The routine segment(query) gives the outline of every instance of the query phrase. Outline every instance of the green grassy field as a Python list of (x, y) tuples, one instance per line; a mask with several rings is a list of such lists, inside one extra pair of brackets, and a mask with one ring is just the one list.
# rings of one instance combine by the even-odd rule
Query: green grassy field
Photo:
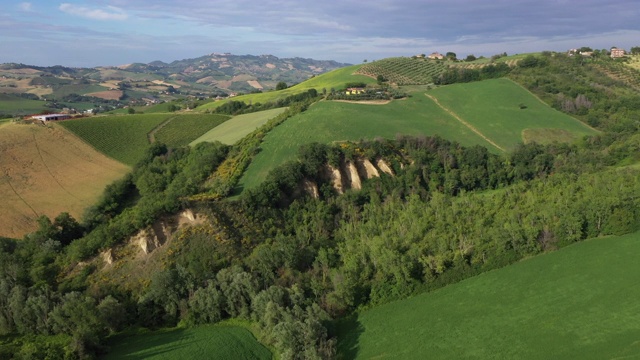
[(173, 114), (138, 114), (134, 115), (114, 116), (99, 116), (60, 122), (61, 125), (69, 130), (101, 152), (114, 159), (128, 165), (133, 165), (143, 157), (145, 149), (149, 146), (148, 135), (149, 132)]
[[(486, 81), (449, 85), (432, 90), (427, 93), (434, 96), (442, 106), (452, 111), (500, 146), (508, 150), (514, 148), (516, 144), (523, 142), (523, 133), (529, 141), (547, 142), (554, 129), (558, 130), (560, 138), (569, 141), (587, 135), (595, 135), (596, 131), (579, 121), (546, 105), (540, 101), (529, 92), (517, 84), (507, 79), (495, 79)], [(525, 131), (528, 129), (546, 129), (546, 131)], [(527, 107), (521, 110), (521, 105)]]
[(225, 144), (231, 145), (264, 124), (269, 120), (284, 112), (287, 108), (277, 108), (275, 109), (240, 115), (234, 117), (220, 125), (213, 128), (195, 140), (191, 142), (192, 146), (201, 142), (210, 142), (219, 141)]
[[(354, 72), (358, 70), (361, 65), (354, 65), (348, 67), (340, 68), (324, 74), (316, 76), (296, 85), (280, 91), (270, 91), (262, 93), (242, 95), (232, 98), (232, 100), (256, 103), (265, 103), (296, 94), (301, 93), (313, 88), (322, 93), (323, 88), (329, 91), (333, 88), (338, 89), (344, 88), (345, 83), (350, 82), (376, 83), (376, 79), (361, 75), (353, 75)], [(226, 102), (223, 100), (206, 104), (199, 106), (196, 110), (202, 111), (216, 108)]]
[(421, 93), (414, 93), (412, 97), (394, 101), (385, 105), (360, 104), (330, 101), (322, 101), (313, 105), (305, 112), (291, 118), (271, 131), (266, 137), (261, 146), (262, 150), (252, 162), (241, 179), (239, 185), (245, 188), (255, 187), (263, 180), (272, 168), (288, 160), (293, 159), (300, 145), (311, 142), (330, 143), (335, 141), (369, 139), (377, 137), (393, 138), (398, 134), (421, 135), (439, 135), (450, 140), (455, 140), (465, 145), (481, 144), (488, 147), (492, 146), (456, 120)]
[(61, 87), (54, 90), (53, 95), (54, 97), (59, 98), (67, 95), (74, 94), (83, 95), (88, 93), (97, 92), (108, 90), (106, 87), (98, 85), (76, 84), (71, 85), (66, 85)]
[(139, 359), (216, 359), (271, 359), (272, 355), (270, 351), (258, 342), (249, 331), (239, 326), (217, 325), (209, 325), (186, 329), (182, 328), (135, 334), (123, 334), (112, 339), (113, 344), (111, 350), (103, 359), (128, 359), (132, 360)]
[(0, 113), (23, 115), (38, 113), (45, 109), (45, 102), (40, 100), (32, 100), (20, 98), (20, 97), (8, 94), (0, 94)]
[(172, 118), (166, 125), (162, 127), (154, 134), (155, 140), (166, 144), (172, 147), (179, 147), (188, 145), (189, 143), (228, 120), (229, 116), (214, 114), (180, 114)]
[(640, 232), (625, 236), (593, 239), (556, 251), (525, 260), (505, 268), (489, 272), (433, 292), (377, 307), (360, 313), (355, 320), (343, 323), (340, 328), (339, 351), (345, 358), (464, 359), (637, 359), (640, 353), (640, 313), (637, 299), (640, 298), (640, 269), (636, 257), (640, 250)]
[[(522, 87), (507, 79), (498, 79), (471, 83), (450, 85), (427, 91), (415, 91), (409, 99), (394, 101), (385, 105), (374, 105), (324, 101), (314, 105), (306, 112), (292, 118), (273, 130), (265, 138), (261, 150), (238, 183), (243, 189), (257, 186), (272, 168), (293, 158), (300, 145), (311, 142), (329, 143), (334, 141), (368, 139), (376, 137), (394, 138), (396, 134), (421, 135), (438, 135), (466, 146), (480, 144), (495, 152), (508, 151), (520, 143), (534, 141), (545, 143), (556, 140), (570, 142), (584, 135), (595, 134), (594, 130), (577, 120), (546, 105)], [(521, 110), (521, 105), (527, 106)]]

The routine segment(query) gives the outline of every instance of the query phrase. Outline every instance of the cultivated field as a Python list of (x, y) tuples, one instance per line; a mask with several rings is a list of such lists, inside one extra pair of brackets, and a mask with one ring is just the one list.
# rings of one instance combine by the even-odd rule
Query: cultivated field
[(99, 116), (61, 122), (60, 124), (78, 136), (99, 151), (125, 164), (133, 165), (142, 158), (145, 150), (149, 145), (148, 133), (174, 114), (137, 114), (135, 115), (113, 116)]
[(636, 257), (640, 250), (640, 232), (631, 235), (588, 240), (554, 252), (528, 259), (502, 269), (489, 272), (433, 292), (370, 309), (359, 314), (356, 319), (342, 324), (339, 330), (339, 352), (345, 358), (370, 359), (375, 358), (432, 359), (637, 359), (640, 352), (640, 313), (638, 309), (640, 268)]
[(210, 130), (190, 143), (192, 146), (200, 142), (210, 142), (219, 141), (225, 144), (231, 145), (250, 133), (267, 122), (269, 120), (284, 112), (287, 108), (277, 108), (264, 111), (240, 115), (234, 117)]
[(570, 141), (586, 135), (593, 135), (596, 131), (579, 121), (546, 105), (521, 86), (507, 79), (496, 79), (477, 82), (450, 85), (427, 91), (427, 95), (432, 97), (445, 109), (451, 112), (469, 124), (504, 150), (513, 149), (515, 145), (524, 141), (523, 134), (530, 141), (547, 142), (556, 131), (557, 138)]
[(480, 144), (491, 148), (491, 145), (439, 107), (421, 93), (414, 93), (410, 98), (393, 101), (385, 105), (362, 104), (330, 101), (322, 101), (313, 105), (305, 112), (291, 118), (271, 131), (266, 137), (261, 146), (262, 150), (250, 165), (240, 181), (240, 185), (246, 188), (254, 187), (261, 182), (272, 168), (294, 158), (300, 145), (311, 142), (330, 143), (335, 141), (369, 139), (377, 137), (394, 138), (397, 134), (420, 135), (439, 135), (447, 139), (457, 141), (465, 145)]
[(214, 114), (181, 114), (170, 118), (168, 122), (154, 133), (155, 141), (161, 142), (172, 147), (179, 147), (187, 145), (212, 129), (214, 129), (229, 119), (230, 116)]
[[(277, 100), (292, 95), (304, 92), (310, 89), (316, 89), (320, 94), (323, 88), (329, 91), (333, 88), (337, 90), (343, 89), (346, 83), (351, 82), (375, 83), (375, 79), (362, 75), (353, 75), (361, 65), (355, 65), (342, 68), (320, 75), (316, 76), (296, 85), (280, 91), (271, 91), (255, 94), (250, 94), (234, 97), (230, 100), (257, 103), (257, 102), (264, 103)], [(205, 104), (199, 107), (195, 110), (201, 111), (212, 109), (224, 104), (225, 100)]]
[(106, 186), (129, 171), (128, 167), (98, 152), (57, 124), (46, 127), (42, 125), (22, 125), (4, 122), (0, 124), (0, 221), (0, 236), (20, 238), (26, 233), (37, 229), (36, 218), (42, 214), (53, 218), (62, 212), (68, 212), (79, 220), (85, 208), (95, 203)]
[(429, 84), (433, 82), (435, 78), (447, 69), (446, 62), (420, 58), (415, 59), (404, 57), (397, 57), (395, 58), (388, 58), (362, 65), (356, 73), (364, 75), (374, 78), (381, 75), (390, 82), (399, 85)]
[(135, 334), (123, 334), (112, 339), (113, 344), (110, 352), (104, 358), (105, 360), (116, 359), (218, 359), (224, 360), (231, 359), (271, 359), (272, 355), (270, 351), (258, 342), (249, 331), (239, 326), (217, 325), (208, 325), (192, 328), (182, 329), (182, 328)]
[(24, 99), (19, 97), (15, 95), (7, 94), (0, 94), (0, 113), (25, 115), (30, 114), (38, 113), (45, 109), (45, 102), (40, 100), (34, 100)]

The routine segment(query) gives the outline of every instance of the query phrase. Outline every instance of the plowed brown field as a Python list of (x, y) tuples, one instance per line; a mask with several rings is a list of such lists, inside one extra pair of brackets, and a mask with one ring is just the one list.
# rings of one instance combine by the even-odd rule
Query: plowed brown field
[(25, 234), (36, 229), (36, 220), (39, 215), (46, 215), (53, 218), (62, 212), (69, 212), (75, 219), (80, 219), (84, 210), (97, 201), (105, 186), (127, 173), (130, 168), (98, 152), (90, 146), (57, 124), (47, 125), (28, 125), (7, 123), (0, 125), (0, 236), (20, 238)]

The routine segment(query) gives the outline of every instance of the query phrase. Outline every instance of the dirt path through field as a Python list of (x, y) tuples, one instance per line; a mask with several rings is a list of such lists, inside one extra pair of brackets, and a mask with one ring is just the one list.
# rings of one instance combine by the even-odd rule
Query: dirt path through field
[(148, 134), (148, 140), (151, 145), (155, 142), (155, 135), (156, 133), (170, 122), (176, 118), (178, 116), (171, 116), (151, 130)]
[(505, 149), (497, 144), (493, 141), (480, 132), (479, 130), (456, 114), (456, 113), (442, 105), (434, 96), (425, 93), (425, 97), (426, 96), (433, 101), (437, 105), (445, 111), (451, 115), (457, 120), (476, 134), (489, 143), (501, 151), (505, 151)]

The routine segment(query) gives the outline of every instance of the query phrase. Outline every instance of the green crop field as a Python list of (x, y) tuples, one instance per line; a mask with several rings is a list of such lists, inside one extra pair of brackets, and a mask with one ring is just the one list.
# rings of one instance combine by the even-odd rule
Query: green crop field
[(214, 359), (272, 359), (272, 354), (268, 349), (259, 343), (249, 331), (239, 326), (217, 325), (210, 325), (184, 329), (182, 328), (135, 334), (123, 334), (112, 339), (113, 344), (110, 351), (104, 358), (105, 360), (114, 359)]
[(597, 132), (581, 122), (546, 105), (522, 87), (507, 79), (498, 79), (446, 86), (425, 92), (414, 92), (409, 99), (397, 100), (385, 105), (373, 105), (324, 101), (316, 104), (307, 111), (286, 121), (268, 134), (262, 146), (262, 151), (258, 154), (241, 179), (240, 185), (245, 188), (252, 188), (260, 183), (269, 170), (287, 160), (293, 159), (300, 145), (311, 142), (329, 143), (335, 141), (379, 137), (393, 138), (396, 134), (423, 135), (436, 135), (466, 145), (483, 145), (495, 152), (512, 150), (518, 143), (535, 141), (545, 143), (553, 140), (570, 142), (582, 136)]
[(370, 309), (359, 314), (356, 319), (341, 324), (339, 334), (339, 351), (344, 358), (465, 359), (637, 359), (640, 352), (640, 312), (638, 308), (640, 268), (636, 257), (640, 250), (640, 232), (625, 236), (591, 239), (554, 252), (528, 259), (502, 269), (489, 272), (433, 292)]
[(135, 115), (113, 116), (99, 116), (60, 122), (61, 125), (69, 130), (101, 152), (127, 165), (133, 165), (143, 157), (145, 149), (149, 146), (148, 133), (173, 114), (137, 114)]
[(190, 145), (194, 145), (200, 142), (210, 142), (219, 141), (225, 144), (231, 145), (250, 133), (267, 122), (269, 120), (284, 112), (287, 108), (278, 108), (252, 113), (240, 115), (234, 117), (220, 125), (213, 128), (192, 142)]
[(442, 106), (454, 113), (504, 149), (508, 150), (525, 140), (530, 141), (546, 142), (550, 139), (549, 135), (556, 131), (561, 139), (569, 141), (574, 140), (585, 135), (594, 135), (596, 131), (574, 118), (552, 108), (542, 102), (521, 86), (507, 79), (496, 79), (485, 81), (450, 85), (431, 90), (427, 94), (435, 97)]
[(106, 87), (98, 85), (75, 84), (73, 85), (66, 85), (58, 88), (54, 90), (53, 95), (57, 98), (72, 94), (84, 95), (88, 93), (97, 92), (108, 90)]
[[(264, 103), (274, 101), (292, 95), (304, 92), (312, 88), (321, 93), (323, 88), (329, 91), (333, 88), (337, 90), (344, 88), (345, 84), (349, 82), (354, 82), (375, 83), (376, 79), (362, 75), (354, 75), (361, 65), (354, 65), (334, 70), (324, 74), (313, 77), (303, 82), (280, 91), (270, 91), (262, 93), (242, 95), (233, 98), (230, 100), (257, 103)], [(217, 108), (225, 102), (224, 100), (205, 104), (195, 110), (204, 110)]]
[(160, 128), (154, 135), (156, 141), (161, 142), (172, 147), (179, 147), (187, 145), (210, 130), (215, 128), (229, 119), (230, 116), (214, 114), (183, 114), (172, 117), (168, 123)]
[(20, 97), (8, 94), (0, 94), (0, 113), (20, 115), (25, 115), (29, 114), (38, 113), (45, 109), (45, 102), (40, 100), (32, 100), (20, 98)]
[(271, 131), (266, 137), (261, 146), (262, 150), (249, 166), (240, 181), (240, 185), (245, 188), (255, 187), (261, 182), (272, 168), (288, 160), (293, 159), (300, 145), (311, 142), (330, 143), (335, 141), (369, 139), (377, 137), (394, 138), (397, 134), (420, 135), (439, 135), (447, 139), (457, 141), (465, 145), (477, 145), (492, 146), (456, 120), (421, 93), (414, 93), (411, 98), (393, 101), (385, 105), (360, 104), (331, 101), (322, 101), (313, 105), (305, 112), (291, 118)]

